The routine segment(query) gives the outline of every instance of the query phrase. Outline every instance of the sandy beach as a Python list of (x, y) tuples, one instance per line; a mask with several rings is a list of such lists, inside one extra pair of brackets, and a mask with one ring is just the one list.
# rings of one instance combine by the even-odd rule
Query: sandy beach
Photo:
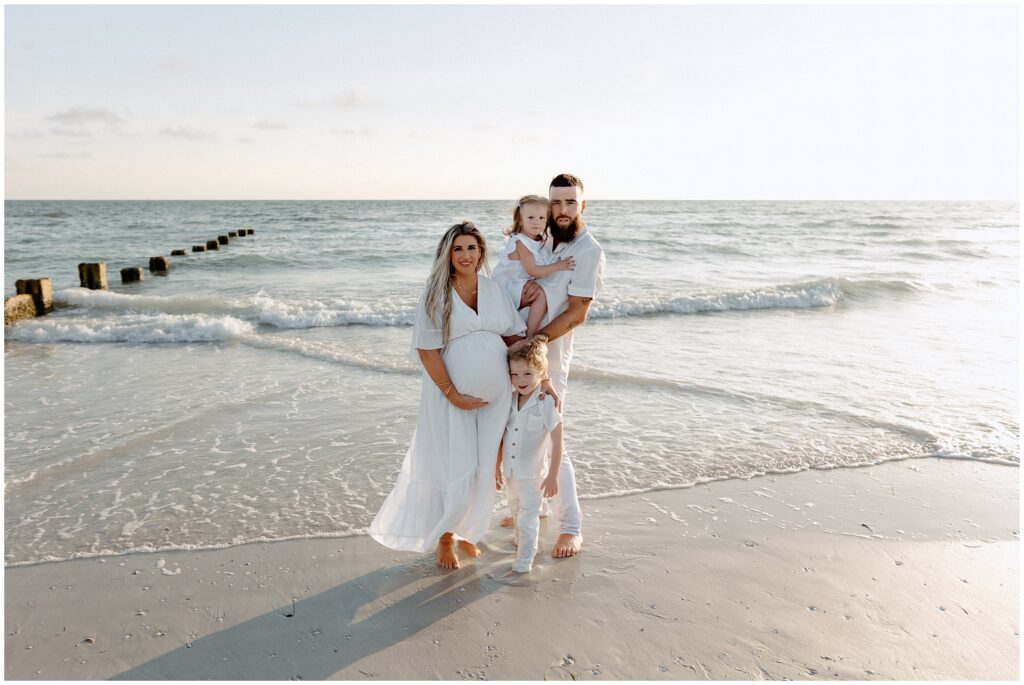
[(393, 553), (365, 537), (289, 541), (208, 551), (138, 554), (6, 568), (5, 676), (10, 679), (697, 679), (1018, 679), (1019, 488), (1013, 467), (928, 458), (854, 469), (817, 470), (584, 502), (587, 540), (581, 557), (555, 562), (542, 553), (530, 578), (510, 586), (500, 579), (513, 558), (508, 532), (496, 528), (486, 537), (482, 558), (444, 574), (426, 557)]

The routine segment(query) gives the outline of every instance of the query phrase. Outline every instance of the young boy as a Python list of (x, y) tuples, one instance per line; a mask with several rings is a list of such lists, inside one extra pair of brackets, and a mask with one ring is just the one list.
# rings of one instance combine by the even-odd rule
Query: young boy
[(530, 572), (538, 541), (540, 511), (543, 499), (557, 495), (558, 472), (563, 450), (563, 434), (562, 419), (550, 396), (538, 400), (538, 388), (547, 371), (547, 346), (541, 339), (531, 338), (515, 343), (508, 351), (510, 375), (516, 395), (513, 402), (503, 441), (499, 449), (495, 475), (497, 489), (507, 484), (510, 509), (515, 517), (516, 559), (510, 575)]

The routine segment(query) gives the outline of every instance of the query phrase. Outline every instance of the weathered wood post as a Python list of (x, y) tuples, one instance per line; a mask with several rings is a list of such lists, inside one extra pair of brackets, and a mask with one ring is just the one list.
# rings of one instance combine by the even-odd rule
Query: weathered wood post
[(227, 245), (229, 242), (229, 237), (226, 235), (219, 235), (217, 239), (217, 242), (222, 245)]
[(170, 260), (165, 256), (159, 256), (155, 257), (151, 257), (149, 261), (149, 270), (154, 273), (166, 274), (170, 266)]
[(25, 294), (19, 294), (6, 298), (4, 302), (4, 314), (5, 326), (16, 321), (29, 318), (36, 316), (36, 305), (31, 295)]
[(107, 289), (107, 276), (105, 263), (82, 263), (78, 264), (78, 268), (81, 287), (95, 290), (100, 289), (104, 290)]
[(251, 229), (247, 229), (247, 235), (252, 235), (254, 234), (254, 230), (250, 228)]
[(247, 229), (240, 229), (236, 232), (239, 237), (243, 237), (247, 235)]
[(193, 246), (192, 247), (192, 252), (196, 253), (199, 252), (203, 252), (207, 249), (205, 245), (195, 245)]
[(130, 267), (121, 269), (121, 275), (122, 283), (126, 284), (129, 283), (143, 281), (144, 279), (144, 273), (142, 267)]
[(219, 250), (219, 242), (216, 240), (209, 240), (206, 245), (206, 250)]
[(229, 231), (228, 233), (228, 237), (230, 238), (234, 238), (238, 237), (239, 233), (236, 231)]
[(32, 297), (36, 311), (36, 315), (43, 315), (53, 310), (52, 287), (49, 277), (39, 279), (21, 279), (16, 281), (16, 291), (18, 295), (28, 295)]
[(186, 256), (186, 251), (183, 249), (176, 249), (171, 252), (171, 256)]

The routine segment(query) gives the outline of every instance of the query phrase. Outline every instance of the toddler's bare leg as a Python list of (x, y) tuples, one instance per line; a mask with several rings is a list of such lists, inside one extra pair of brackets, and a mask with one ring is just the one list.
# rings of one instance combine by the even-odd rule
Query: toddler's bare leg
[(542, 323), (547, 310), (546, 296), (542, 289), (536, 298), (531, 304), (529, 308), (529, 314), (527, 318), (527, 337), (532, 337), (542, 327)]

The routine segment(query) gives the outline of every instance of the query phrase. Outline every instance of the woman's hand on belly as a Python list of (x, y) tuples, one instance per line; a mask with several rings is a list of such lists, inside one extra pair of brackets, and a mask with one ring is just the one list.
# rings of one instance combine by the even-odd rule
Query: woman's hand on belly
[(469, 395), (454, 393), (450, 393), (448, 397), (452, 405), (459, 409), (466, 410), (475, 410), (487, 405), (489, 403), (477, 397)]
[(511, 387), (507, 359), (507, 349), (500, 336), (495, 333), (489, 333), (485, 335), (472, 335), (457, 339), (450, 344), (444, 355), (446, 366), (457, 392), (488, 402), (493, 402), (510, 393)]

